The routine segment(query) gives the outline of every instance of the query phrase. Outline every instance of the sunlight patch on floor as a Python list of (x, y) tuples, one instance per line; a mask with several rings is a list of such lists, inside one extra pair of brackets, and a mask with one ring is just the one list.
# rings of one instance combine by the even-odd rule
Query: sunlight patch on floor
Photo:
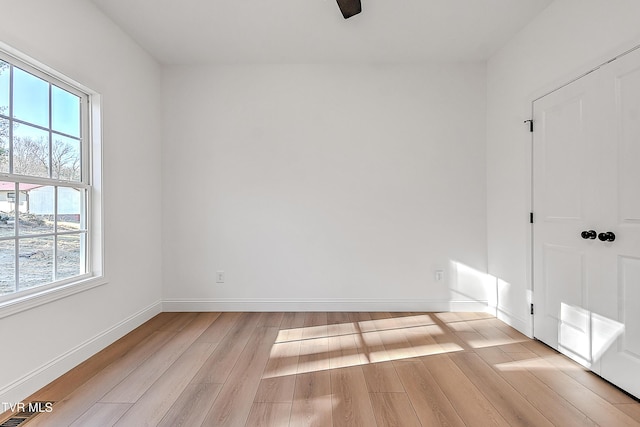
[(380, 332), (388, 330), (411, 328), (425, 326), (436, 326), (436, 322), (426, 313), (421, 315), (415, 315), (383, 319), (371, 320), (316, 326), (310, 326), (299, 328), (284, 329), (279, 332), (275, 343), (305, 339), (321, 338), (358, 333), (375, 332)]
[[(262, 378), (274, 378), (296, 374), (307, 373), (400, 360), (453, 352), (463, 351), (463, 347), (451, 342), (437, 343), (433, 341), (433, 336), (444, 335), (444, 331), (427, 315), (421, 315), (336, 325), (330, 330), (325, 326), (302, 328), (283, 330), (271, 350), (270, 359)], [(364, 329), (370, 332), (360, 331), (348, 334), (343, 332), (350, 329), (344, 325), (353, 325), (353, 330)], [(294, 341), (291, 337), (300, 337)], [(336, 330), (342, 333), (335, 334)]]
[[(537, 357), (535, 358), (515, 361), (503, 363), (495, 364), (493, 367), (501, 371), (511, 371), (534, 370), (542, 370), (557, 371), (558, 368), (550, 363), (549, 361), (542, 357)], [(578, 366), (576, 369), (580, 369)]]

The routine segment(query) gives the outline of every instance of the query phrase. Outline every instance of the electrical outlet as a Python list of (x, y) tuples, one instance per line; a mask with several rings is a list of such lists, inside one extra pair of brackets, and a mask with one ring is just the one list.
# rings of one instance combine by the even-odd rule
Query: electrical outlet
[(217, 271), (216, 274), (216, 283), (224, 283), (225, 281), (225, 275), (224, 271)]
[(434, 278), (436, 282), (442, 282), (444, 278), (444, 271), (442, 270), (436, 270), (434, 273)]

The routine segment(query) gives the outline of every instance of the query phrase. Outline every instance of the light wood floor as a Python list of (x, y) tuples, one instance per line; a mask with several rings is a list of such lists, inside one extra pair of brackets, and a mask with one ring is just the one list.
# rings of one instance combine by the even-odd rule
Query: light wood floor
[(163, 313), (150, 321), (30, 397), (29, 401), (40, 400), (56, 401), (52, 412), (38, 415), (26, 423), (27, 427), (46, 426), (229, 426), (496, 426), (640, 426), (640, 403), (539, 342), (531, 340), (492, 317), (475, 313), (317, 313)]

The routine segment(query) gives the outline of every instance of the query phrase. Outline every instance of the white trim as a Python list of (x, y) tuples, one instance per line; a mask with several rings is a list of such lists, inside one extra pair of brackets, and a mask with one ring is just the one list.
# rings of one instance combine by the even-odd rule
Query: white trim
[(85, 228), (89, 231), (85, 244), (89, 246), (89, 258), (86, 265), (89, 271), (98, 276), (105, 276), (104, 214), (103, 155), (102, 114), (102, 96), (95, 92), (89, 92), (89, 107), (86, 118), (90, 143), (86, 155), (91, 159), (86, 164), (89, 169), (89, 183), (92, 188), (85, 201), (90, 211), (86, 216)]
[(531, 106), (533, 102), (565, 86), (608, 63), (625, 55), (632, 51), (640, 48), (640, 39), (635, 38), (609, 49), (604, 53), (598, 55), (567, 72), (535, 90), (530, 93), (527, 102), (527, 110), (531, 112)]
[(533, 339), (533, 333), (531, 321), (521, 319), (516, 316), (508, 311), (503, 307), (498, 307), (496, 318), (506, 324), (512, 327), (528, 337)]
[(19, 402), (95, 354), (133, 330), (161, 312), (162, 303), (157, 301), (116, 324), (110, 328), (84, 342), (37, 368), (13, 382), (0, 389), (0, 402)]
[(106, 284), (108, 281), (103, 277), (93, 277), (91, 278), (63, 285), (53, 287), (37, 292), (26, 295), (14, 294), (9, 294), (17, 296), (0, 304), (0, 319), (63, 298)]
[(359, 311), (370, 312), (383, 311), (402, 312), (407, 311), (430, 312), (460, 312), (464, 311), (485, 312), (495, 315), (495, 308), (490, 306), (487, 301), (464, 301), (405, 299), (231, 299), (181, 299), (163, 299), (163, 312), (191, 312), (230, 311), (256, 312), (291, 311)]

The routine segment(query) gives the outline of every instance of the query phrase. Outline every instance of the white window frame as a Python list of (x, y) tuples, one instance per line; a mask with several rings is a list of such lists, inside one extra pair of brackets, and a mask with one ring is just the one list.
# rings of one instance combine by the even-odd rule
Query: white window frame
[[(82, 275), (58, 281), (0, 296), (0, 319), (89, 289), (107, 283), (104, 273), (103, 218), (101, 107), (101, 96), (96, 92), (5, 44), (0, 42), (0, 59), (26, 71), (74, 94), (81, 94), (86, 101), (81, 104), (81, 138), (88, 140), (81, 145), (82, 183), (62, 181), (55, 185), (81, 187), (87, 188), (86, 205), (86, 235), (85, 239), (86, 251), (86, 272)], [(48, 179), (42, 180), (36, 178), (0, 173), (0, 180), (36, 183), (41, 182), (50, 185), (57, 180)]]

